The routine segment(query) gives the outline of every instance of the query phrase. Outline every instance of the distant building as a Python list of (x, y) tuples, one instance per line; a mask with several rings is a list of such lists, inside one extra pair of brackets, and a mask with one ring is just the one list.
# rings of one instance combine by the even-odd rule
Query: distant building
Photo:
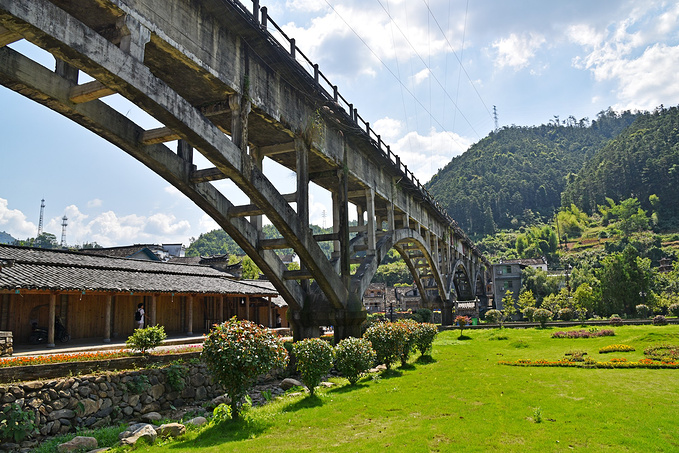
[(518, 296), (522, 286), (522, 282), (521, 277), (523, 269), (530, 267), (542, 270), (547, 272), (547, 262), (545, 258), (539, 258), (535, 259), (524, 259), (502, 260), (497, 264), (492, 265), (493, 278), (494, 282), (493, 288), (494, 304), (496, 309), (503, 310), (502, 300), (507, 291), (512, 291), (514, 300), (518, 300)]
[(127, 246), (110, 247), (104, 248), (83, 249), (79, 252), (94, 255), (125, 258), (167, 262), (174, 257), (185, 257), (185, 247), (180, 244), (138, 244)]
[(363, 303), (366, 309), (369, 313), (382, 312), (386, 310), (386, 283), (371, 283), (365, 291), (363, 295)]

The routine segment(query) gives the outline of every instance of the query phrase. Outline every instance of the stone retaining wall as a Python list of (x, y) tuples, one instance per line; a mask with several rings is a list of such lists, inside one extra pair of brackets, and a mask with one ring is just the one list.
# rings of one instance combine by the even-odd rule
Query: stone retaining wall
[(169, 410), (187, 405), (198, 405), (223, 394), (223, 388), (213, 382), (205, 363), (182, 363), (185, 368), (182, 373), (175, 373), (184, 384), (181, 390), (172, 387), (170, 366), (123, 372), (107, 372), (102, 374), (0, 385), (0, 409), (15, 403), (25, 411), (34, 411), (38, 434), (33, 436), (38, 438), (51, 435), (75, 432), (77, 428), (95, 428), (130, 420), (139, 420), (143, 414)]

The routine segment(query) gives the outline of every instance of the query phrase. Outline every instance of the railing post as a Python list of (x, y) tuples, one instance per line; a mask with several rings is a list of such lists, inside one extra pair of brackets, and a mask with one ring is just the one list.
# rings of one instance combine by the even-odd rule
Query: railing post
[(259, 23), (259, 0), (253, 0), (253, 15), (255, 22)]
[(365, 122), (366, 126), (366, 131), (369, 137), (370, 133), (370, 124), (369, 122)]
[(291, 38), (290, 41), (290, 53), (294, 60), (296, 57), (296, 51), (295, 38)]
[(333, 93), (334, 101), (337, 102), (338, 100), (338, 89), (336, 85), (334, 85), (333, 88)]
[(349, 110), (349, 115), (352, 121), (353, 121), (354, 118), (353, 113), (353, 104), (349, 104), (348, 106)]
[(261, 24), (262, 28), (266, 30), (267, 29), (268, 15), (267, 11), (267, 7), (261, 7)]
[(315, 64), (313, 65), (314, 69), (314, 79), (316, 83), (319, 83), (319, 68), (318, 64)]

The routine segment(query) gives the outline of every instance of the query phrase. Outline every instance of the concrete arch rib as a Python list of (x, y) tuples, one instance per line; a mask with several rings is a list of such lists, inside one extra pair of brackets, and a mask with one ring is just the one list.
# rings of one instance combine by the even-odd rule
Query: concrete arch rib
[(455, 262), (450, 278), (450, 287), (455, 289), (455, 300), (472, 300), (474, 297), (474, 287), (472, 284), (472, 277), (470, 277), (470, 271), (464, 261), (459, 259)]
[(425, 239), (417, 231), (410, 229), (398, 229), (390, 232), (382, 237), (377, 243), (375, 255), (366, 256), (351, 280), (351, 292), (360, 297), (367, 288), (375, 274), (379, 265), (391, 248), (396, 249), (405, 261), (423, 298), (426, 297), (426, 291), (432, 288), (424, 286), (417, 267), (405, 247), (408, 243), (414, 245), (421, 254), (421, 258), (426, 261), (430, 270), (442, 299), (447, 301), (447, 287), (441, 275), (439, 268)]
[(191, 165), (182, 159), (163, 144), (141, 146), (138, 141), (143, 132), (142, 128), (101, 101), (94, 101), (77, 105), (69, 102), (70, 83), (59, 76), (9, 48), (0, 48), (0, 83), (47, 107), (67, 117), (117, 146), (137, 159), (177, 188), (213, 218), (253, 259), (258, 266), (271, 277), (272, 283), (292, 308), (302, 309), (304, 302), (304, 295), (299, 283), (282, 279), (285, 266), (275, 253), (269, 250), (257, 250), (258, 233), (248, 221), (241, 217), (228, 218), (227, 214), (232, 205), (215, 187), (208, 183), (195, 184), (190, 182)]

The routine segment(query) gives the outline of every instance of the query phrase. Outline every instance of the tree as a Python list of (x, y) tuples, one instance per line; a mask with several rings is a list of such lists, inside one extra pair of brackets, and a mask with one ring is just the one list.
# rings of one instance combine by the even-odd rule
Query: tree
[(222, 324), (214, 326), (205, 340), (201, 357), (205, 362), (217, 381), (222, 385), (230, 399), (231, 414), (233, 419), (238, 419), (243, 399), (248, 391), (254, 384), (257, 377), (275, 368), (281, 368), (286, 366), (288, 361), (288, 355), (281, 338), (273, 334), (269, 330), (250, 321), (239, 321), (234, 317)]
[(609, 315), (615, 313), (633, 315), (636, 305), (645, 303), (646, 296), (651, 296), (652, 273), (649, 258), (640, 258), (637, 249), (629, 245), (621, 252), (616, 252), (604, 258), (602, 262), (602, 266), (598, 273), (601, 286), (601, 296), (603, 305), (604, 315)]
[(292, 352), (296, 360), (296, 368), (300, 373), (302, 381), (308, 388), (311, 396), (314, 396), (315, 387), (319, 385), (322, 379), (331, 369), (333, 362), (333, 349), (328, 342), (319, 338), (309, 338), (297, 342), (293, 344)]
[(363, 338), (349, 337), (340, 341), (335, 347), (335, 366), (340, 373), (348, 379), (351, 385), (356, 384), (361, 376), (371, 368), (376, 358), (376, 354), (370, 342)]
[(519, 309), (522, 311), (526, 308), (531, 307), (536, 307), (536, 300), (533, 294), (532, 290), (528, 289), (526, 290), (522, 290), (519, 295), (518, 301), (517, 301)]
[(259, 279), (261, 271), (250, 257), (245, 256), (242, 261), (242, 278), (245, 279), (255, 280)]
[(503, 308), (503, 313), (506, 319), (511, 320), (512, 316), (517, 313), (517, 309), (515, 303), (513, 295), (513, 291), (507, 290), (502, 300)]

